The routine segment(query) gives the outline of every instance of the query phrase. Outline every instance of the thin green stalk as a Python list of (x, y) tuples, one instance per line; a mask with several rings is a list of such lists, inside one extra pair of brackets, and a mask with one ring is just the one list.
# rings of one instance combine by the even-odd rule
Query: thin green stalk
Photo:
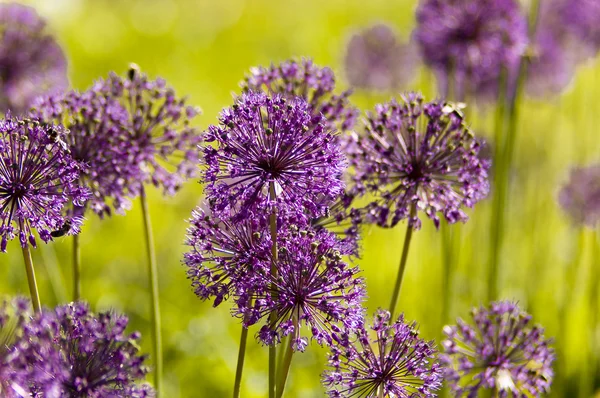
[[(275, 211), (273, 211), (270, 216), (270, 232), (272, 240), (272, 258), (270, 272), (271, 277), (275, 280), (277, 277), (277, 259), (278, 255), (277, 242), (277, 219)], [(275, 398), (276, 390), (276, 363), (277, 357), (275, 344), (274, 345), (269, 346), (269, 398)], [(275, 201), (276, 197), (276, 193), (274, 183), (270, 181), (269, 186), (270, 201)], [(272, 326), (277, 322), (277, 314), (273, 311), (269, 317), (269, 322)], [(275, 295), (275, 288), (272, 283), (271, 290)]]
[[(283, 349), (278, 351), (278, 356), (277, 360), (276, 369), (282, 369), (284, 357), (285, 355), (285, 349), (284, 351)], [(288, 335), (284, 336), (281, 341), (281, 347), (286, 347), (289, 343), (290, 337), (289, 333)]]
[(153, 235), (149, 209), (146, 194), (143, 187), (140, 194), (140, 200), (142, 209), (144, 226), (148, 266), (148, 273), (150, 281), (151, 291), (150, 299), (151, 309), (151, 319), (153, 331), (153, 343), (154, 363), (155, 367), (154, 372), (154, 379), (156, 394), (158, 398), (162, 392), (162, 377), (163, 367), (162, 346), (161, 323), (159, 298), (158, 273)]
[[(285, 349), (285, 354), (283, 360), (282, 366), (279, 371), (280, 371), (279, 378), (277, 385), (277, 398), (281, 398), (283, 395), (292, 359), (294, 352), (293, 347), (293, 343), (294, 339), (290, 337), (289, 342)], [(296, 331), (298, 324), (296, 315), (293, 319), (293, 323), (294, 331)]]
[(25, 266), (31, 298), (33, 307), (35, 312), (38, 313), (41, 311), (41, 307), (39, 295), (32, 258), (30, 250), (27, 244), (22, 250)]
[(235, 382), (234, 387), (233, 398), (240, 398), (240, 392), (242, 376), (244, 364), (248, 331), (246, 327), (242, 326), (242, 330), (240, 340), (240, 344), (239, 348), (237, 364)]
[(80, 245), (79, 234), (75, 234), (77, 235), (73, 235), (73, 260), (73, 301), (79, 301), (81, 296), (81, 254)]
[(450, 225), (446, 222), (443, 222), (441, 227), (443, 256), (443, 294), (442, 313), (441, 322), (442, 326), (448, 322), (452, 288), (451, 290), (453, 272), (454, 252), (454, 235)]
[(393, 320), (396, 308), (400, 292), (402, 282), (407, 262), (409, 248), (412, 236), (413, 230), (410, 224), (410, 219), (414, 218), (416, 211), (416, 207), (413, 203), (411, 209), (409, 222), (407, 222), (407, 226), (401, 258), (398, 273), (391, 300), (390, 305), (390, 313)]

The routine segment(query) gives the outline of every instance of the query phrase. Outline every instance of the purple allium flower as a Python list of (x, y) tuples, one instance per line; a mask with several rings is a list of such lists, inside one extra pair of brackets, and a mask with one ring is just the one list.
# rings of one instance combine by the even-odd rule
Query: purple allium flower
[(335, 77), (333, 71), (327, 67), (321, 68), (317, 66), (309, 59), (302, 59), (301, 61), (289, 60), (277, 65), (273, 64), (269, 67), (256, 67), (251, 69), (250, 73), (241, 84), (244, 91), (264, 91), (271, 94), (278, 94), (290, 99), (300, 97), (307, 101), (309, 109), (307, 111), (312, 115), (314, 124), (326, 123), (326, 130), (338, 130), (343, 132), (352, 129), (360, 112), (349, 101), (350, 91), (345, 91), (340, 94), (334, 94), (335, 86)]
[[(462, 210), (462, 206), (470, 207), (487, 196), (489, 189), (487, 174), (489, 163), (478, 156), (480, 145), (462, 119), (462, 113), (454, 104), (437, 101), (425, 102), (420, 94), (410, 93), (402, 96), (400, 103), (395, 100), (377, 106), (374, 113), (368, 113), (364, 136), (354, 135), (354, 142), (351, 146), (350, 161), (355, 170), (356, 191), (360, 194), (371, 192), (377, 198), (367, 206), (367, 219), (381, 226), (394, 226), (402, 219), (409, 218), (409, 225), (416, 229), (421, 226), (416, 210), (423, 211), (438, 227), (440, 221), (438, 213), (442, 214), (448, 222), (466, 221), (468, 217)], [(410, 217), (411, 208), (415, 209), (414, 217)]]
[(20, 386), (24, 380), (15, 373), (11, 365), (11, 361), (15, 356), (19, 356), (19, 352), (14, 349), (14, 341), (20, 335), (24, 323), (30, 318), (32, 311), (29, 301), (23, 298), (16, 298), (12, 300), (3, 300), (0, 306), (0, 396), (8, 398), (27, 397), (27, 392)]
[(600, 25), (598, 22), (600, 19), (600, 3), (596, 0), (554, 0), (557, 4), (558, 14), (561, 18), (558, 22), (564, 31), (574, 38), (572, 44), (582, 49), (585, 56), (593, 58), (600, 50)]
[(7, 242), (18, 236), (22, 247), (31, 246), (36, 247), (36, 241), (32, 230), (37, 230), (40, 238), (45, 242), (52, 240), (52, 232), (69, 225), (69, 233), (78, 233), (81, 219), (64, 216), (63, 208), (70, 205), (81, 206), (89, 196), (86, 190), (78, 185), (81, 169), (80, 165), (69, 154), (64, 141), (64, 133), (60, 127), (40, 123), (33, 119), (19, 119), (8, 116), (5, 120), (0, 120), (0, 234), (1, 238), (0, 251), (6, 251)]
[(244, 290), (250, 285), (257, 272), (268, 272), (268, 265), (264, 263), (269, 258), (260, 257), (271, 249), (271, 241), (266, 214), (262, 219), (252, 216), (236, 221), (226, 217), (225, 213), (220, 216), (198, 207), (192, 214), (186, 244), (192, 249), (184, 255), (184, 262), (188, 269), (187, 274), (196, 295), (203, 300), (214, 298), (215, 307), (232, 295)]
[(68, 86), (66, 59), (60, 47), (52, 36), (48, 35), (45, 22), (36, 12), (33, 8), (15, 3), (0, 4), (0, 113), (10, 110), (14, 113), (20, 113), (26, 110), (37, 96), (60, 91)]
[(442, 370), (435, 358), (437, 353), (433, 341), (427, 342), (418, 337), (416, 321), (411, 324), (405, 323), (403, 314), (394, 323), (390, 323), (390, 313), (381, 309), (375, 314), (372, 329), (376, 334), (375, 340), (371, 341), (368, 331), (363, 325), (353, 333), (349, 334), (345, 332), (334, 334), (335, 342), (331, 347), (328, 364), (334, 369), (324, 372), (323, 381), (330, 397), (376, 397), (380, 396), (399, 397), (435, 397), (437, 390), (441, 388)]
[(80, 302), (62, 306), (38, 314), (29, 322), (24, 325), (23, 336), (16, 342), (15, 347), (20, 353), (11, 363), (17, 375), (21, 375), (29, 382), (22, 387), (30, 390), (34, 397), (148, 397), (153, 395), (151, 388), (135, 383), (143, 380), (148, 371), (143, 365), (144, 357), (139, 355), (138, 341), (140, 337), (140, 333), (123, 334), (128, 322), (127, 317), (111, 312), (95, 314), (91, 312), (86, 304)]
[[(237, 298), (240, 313), (244, 314), (244, 325), (249, 326), (264, 319), (266, 323), (257, 334), (257, 338), (266, 345), (278, 344), (282, 337), (288, 335), (292, 335), (292, 347), (297, 351), (303, 351), (308, 344), (308, 339), (300, 333), (303, 325), (310, 329), (313, 338), (320, 344), (332, 342), (331, 334), (340, 330), (339, 325), (352, 330), (363, 323), (362, 304), (364, 296), (364, 284), (361, 278), (357, 278), (358, 268), (342, 261), (342, 254), (336, 249), (337, 239), (333, 235), (325, 231), (317, 232), (302, 230), (294, 231), (293, 226), (288, 233), (279, 235), (277, 267), (278, 275), (275, 279), (267, 272), (261, 273), (262, 280), (257, 279), (255, 286), (251, 287)], [(273, 319), (269, 316), (275, 312)]]
[(45, 121), (64, 125), (70, 132), (64, 137), (72, 156), (78, 162), (85, 166), (81, 177), (82, 183), (92, 191), (89, 203), (91, 209), (100, 216), (112, 214), (111, 205), (118, 214), (123, 214), (130, 206), (130, 200), (126, 197), (133, 195), (128, 190), (128, 182), (136, 180), (142, 172), (135, 160), (136, 149), (133, 142), (127, 135), (122, 133), (129, 120), (127, 111), (116, 101), (103, 95), (96, 87), (82, 93), (73, 91), (58, 95), (46, 97), (37, 101), (33, 114)]
[(354, 35), (349, 42), (345, 58), (345, 68), (347, 78), (351, 86), (362, 89), (386, 91), (393, 91), (403, 88), (413, 79), (419, 59), (415, 45), (401, 43), (395, 31), (386, 24), (377, 24)]
[(117, 100), (130, 113), (128, 127), (124, 132), (127, 140), (132, 140), (137, 149), (135, 162), (143, 170), (137, 177), (126, 182), (132, 192), (139, 193), (144, 185), (150, 183), (158, 187), (162, 187), (165, 193), (173, 195), (184, 181), (196, 175), (199, 156), (198, 144), (202, 141), (199, 131), (190, 125), (193, 119), (201, 110), (186, 104), (186, 99), (177, 97), (173, 88), (169, 87), (163, 79), (150, 80), (146, 74), (140, 72), (136, 65), (132, 65), (126, 78), (111, 73), (107, 79), (97, 82), (92, 90), (102, 92), (109, 97)]
[(488, 98), (498, 93), (489, 91), (490, 86), (496, 87), (503, 68), (514, 69), (524, 52), (528, 43), (527, 30), (527, 21), (516, 0), (421, 0), (417, 12), (417, 27), (414, 33), (414, 37), (420, 47), (424, 62), (436, 71), (441, 90), (447, 97), (449, 85), (455, 88), (454, 97), (460, 99), (472, 95), (476, 95)]
[(600, 165), (593, 165), (586, 167), (572, 169), (570, 175), (568, 183), (564, 185), (559, 194), (559, 202), (562, 207), (575, 223), (587, 225), (594, 228), (600, 220)]
[(343, 183), (340, 178), (346, 164), (336, 139), (336, 135), (323, 124), (310, 115), (308, 104), (300, 98), (286, 99), (278, 95), (270, 96), (264, 93), (250, 92), (242, 95), (231, 108), (221, 111), (219, 126), (211, 125), (205, 134), (205, 142), (216, 144), (204, 146), (204, 167), (202, 178), (206, 183), (205, 194), (212, 200), (217, 211), (233, 205), (240, 207), (240, 216), (244, 217), (250, 209), (258, 209), (259, 212), (274, 206), (282, 210), (293, 208), (307, 213), (311, 216), (319, 216), (324, 210), (321, 205), (323, 197), (333, 200), (343, 192)]
[(492, 303), (489, 308), (480, 307), (472, 310), (473, 325), (458, 319), (457, 326), (446, 326), (443, 331), (447, 337), (442, 344), (446, 355), (439, 356), (445, 369), (445, 377), (456, 396), (476, 397), (480, 389), (496, 389), (500, 397), (517, 396), (538, 396), (549, 391), (553, 376), (552, 365), (554, 353), (550, 345), (551, 341), (544, 338), (542, 327), (531, 325), (531, 316), (524, 312), (514, 303), (503, 301)]

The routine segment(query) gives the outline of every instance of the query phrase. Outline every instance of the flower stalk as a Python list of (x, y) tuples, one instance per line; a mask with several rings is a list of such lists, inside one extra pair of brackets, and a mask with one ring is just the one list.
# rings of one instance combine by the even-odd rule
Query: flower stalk
[(408, 254), (413, 231), (410, 220), (414, 218), (416, 214), (416, 206), (414, 203), (411, 208), (410, 218), (407, 227), (404, 242), (400, 263), (398, 273), (393, 292), (390, 304), (390, 313), (393, 320), (398, 300), (403, 278), (407, 262)]
[(80, 300), (81, 296), (81, 256), (80, 241), (79, 234), (75, 234), (73, 237), (73, 251), (72, 255), (73, 271), (73, 301), (76, 302)]
[(41, 311), (41, 307), (38, 289), (36, 280), (34, 267), (30, 250), (28, 245), (27, 245), (23, 247), (22, 246), (22, 250), (25, 266), (31, 298), (33, 307), (35, 312), (38, 313)]

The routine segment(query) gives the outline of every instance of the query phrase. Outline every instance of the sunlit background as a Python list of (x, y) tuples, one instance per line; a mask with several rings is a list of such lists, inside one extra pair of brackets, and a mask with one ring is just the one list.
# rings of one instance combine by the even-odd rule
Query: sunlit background
[[(339, 89), (347, 88), (343, 65), (346, 45), (354, 32), (378, 22), (388, 23), (407, 41), (414, 26), (415, 1), (363, 0), (176, 0), (40, 0), (28, 2), (46, 17), (68, 56), (71, 85), (82, 90), (110, 71), (124, 72), (131, 61), (136, 63), (151, 76), (162, 76), (182, 95), (188, 95), (191, 103), (204, 109), (198, 120), (202, 129), (215, 122), (218, 112), (232, 102), (232, 94), (239, 91), (239, 82), (251, 67), (299, 56), (311, 56), (318, 65), (329, 66), (337, 73)], [(599, 161), (600, 65), (592, 60), (580, 65), (569, 89), (561, 96), (525, 101), (518, 126), (515, 164), (512, 170), (506, 241), (501, 256), (500, 297), (516, 300), (546, 328), (546, 336), (555, 338), (560, 363), (564, 363), (553, 386), (553, 395), (589, 397), (600, 387), (600, 352), (592, 352), (592, 327), (590, 323), (591, 267), (597, 264), (598, 243), (594, 231), (574, 226), (557, 204), (557, 192), (566, 181), (571, 167)], [(233, 386), (241, 321), (231, 317), (227, 303), (215, 309), (209, 302), (200, 302), (192, 292), (181, 262), (187, 219), (203, 195), (198, 181), (191, 181), (173, 198), (151, 189), (151, 210), (158, 254), (165, 357), (165, 397), (229, 397)], [(140, 205), (136, 202), (127, 215), (101, 220), (90, 214), (81, 235), (83, 264), (83, 296), (96, 309), (117, 308), (131, 318), (130, 329), (142, 331), (144, 352), (150, 352), (150, 312)], [(431, 223), (424, 220), (424, 227), (415, 234), (399, 306), (409, 320), (417, 320), (423, 337), (439, 340), (443, 323), (441, 299), (442, 283), (442, 239)], [(452, 290), (451, 318), (467, 317), (471, 306), (485, 303), (491, 200), (486, 201), (469, 211), (470, 221), (453, 227), (459, 235)], [(397, 269), (405, 227), (401, 224), (391, 231), (369, 226), (364, 232), (363, 257), (359, 262), (367, 282), (369, 297), (366, 305), (369, 313), (388, 303)], [(68, 302), (71, 295), (70, 238), (60, 238), (55, 244), (43, 245), (34, 251), (42, 303), (48, 306)], [(292, 397), (319, 397), (325, 395), (319, 379), (326, 363), (326, 351), (313, 342), (307, 351), (294, 357), (286, 395)], [(267, 349), (252, 341), (248, 349), (242, 397), (263, 397), (267, 389)], [(7, 294), (27, 294), (27, 284), (16, 240), (0, 258), (0, 291)], [(468, 107), (466, 120), (479, 135), (492, 136), (494, 107)], [(437, 96), (434, 76), (423, 67), (403, 90), (420, 90), (428, 99)], [(369, 93), (357, 90), (352, 101), (365, 110), (395, 93)], [(575, 287), (565, 324), (561, 325), (557, 310), (564, 301), (570, 276)], [(595, 389), (591, 373), (595, 366)]]

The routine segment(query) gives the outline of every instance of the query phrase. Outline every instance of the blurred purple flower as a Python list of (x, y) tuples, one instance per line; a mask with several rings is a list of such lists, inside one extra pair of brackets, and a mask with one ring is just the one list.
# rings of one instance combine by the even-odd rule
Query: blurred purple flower
[(52, 240), (52, 232), (68, 226), (68, 234), (78, 233), (82, 219), (75, 217), (66, 217), (63, 207), (72, 205), (81, 207), (89, 197), (88, 191), (78, 184), (82, 167), (71, 156), (64, 141), (65, 135), (61, 127), (40, 123), (33, 119), (20, 119), (9, 116), (0, 121), (0, 234), (1, 238), (0, 251), (6, 251), (7, 242), (18, 236), (22, 247), (29, 245), (36, 247), (36, 240), (32, 232), (36, 229), (40, 238), (45, 242)]
[(139, 332), (128, 335), (123, 334), (128, 322), (127, 317), (111, 312), (93, 314), (85, 303), (72, 303), (36, 315), (32, 320), (24, 325), (23, 336), (16, 341), (15, 348), (20, 354), (12, 359), (11, 364), (17, 375), (22, 376), (28, 383), (23, 388), (30, 391), (34, 397), (56, 398), (65, 396), (86, 398), (123, 397), (149, 397), (155, 395), (149, 386), (136, 384), (137, 381), (142, 381), (148, 371), (143, 365), (144, 357), (139, 355)]
[(92, 89), (120, 102), (128, 112), (129, 122), (124, 132), (127, 140), (132, 140), (136, 148), (135, 164), (141, 169), (141, 173), (126, 182), (130, 191), (138, 195), (144, 184), (151, 183), (158, 187), (162, 187), (165, 193), (171, 195), (176, 192), (184, 181), (197, 175), (197, 163), (199, 159), (198, 145), (201, 141), (201, 136), (198, 130), (190, 125), (193, 119), (201, 110), (186, 104), (186, 99), (177, 97), (175, 91), (162, 79), (150, 80), (146, 74), (140, 72), (136, 65), (132, 65), (126, 77), (121, 77), (112, 72), (107, 79), (98, 81)]
[(334, 133), (327, 126), (310, 116), (308, 104), (300, 98), (287, 100), (279, 95), (272, 96), (262, 93), (246, 93), (237, 99), (235, 104), (221, 113), (218, 126), (210, 126), (205, 135), (205, 142), (216, 144), (204, 146), (204, 169), (201, 177), (206, 183), (205, 192), (218, 212), (233, 206), (240, 206), (239, 217), (245, 217), (248, 211), (270, 212), (270, 207), (275, 206), (281, 211), (294, 208), (293, 212), (306, 212), (310, 216), (320, 216), (325, 209), (320, 206), (334, 200), (343, 190), (343, 183), (339, 178), (346, 165)]
[(0, 5), (0, 113), (10, 110), (14, 113), (25, 112), (37, 96), (59, 92), (68, 86), (67, 71), (67, 63), (62, 50), (54, 38), (47, 33), (46, 23), (36, 12), (33, 8), (16, 3), (6, 3)]
[(21, 334), (24, 323), (28, 321), (32, 313), (31, 307), (28, 300), (19, 297), (8, 301), (4, 299), (0, 305), (0, 396), (7, 398), (20, 398), (26, 396), (27, 392), (21, 386), (25, 380), (19, 375), (14, 373), (11, 362), (14, 358), (20, 355), (14, 346), (15, 339)]
[(241, 84), (244, 91), (263, 91), (270, 94), (279, 94), (290, 100), (296, 97), (302, 97), (308, 104), (308, 111), (312, 116), (314, 124), (326, 124), (326, 130), (338, 130), (342, 132), (352, 129), (360, 112), (349, 101), (350, 91), (345, 91), (340, 94), (335, 94), (335, 77), (333, 71), (327, 67), (321, 68), (315, 65), (311, 59), (302, 59), (301, 61), (287, 60), (277, 65), (273, 64), (269, 67), (256, 67), (251, 69), (250, 73)]
[(379, 310), (375, 315), (372, 329), (376, 334), (375, 340), (371, 342), (368, 331), (363, 325), (355, 331), (356, 337), (345, 332), (337, 333), (329, 355), (329, 366), (334, 369), (324, 372), (323, 381), (330, 397), (378, 397), (382, 396), (399, 397), (435, 397), (437, 390), (441, 389), (442, 370), (435, 358), (437, 353), (433, 341), (427, 342), (419, 338), (416, 323), (406, 324), (402, 314), (395, 322), (390, 324), (390, 315), (388, 311)]
[[(332, 342), (331, 334), (342, 326), (351, 330), (363, 323), (362, 302), (365, 294), (363, 280), (357, 277), (358, 268), (343, 262), (341, 253), (337, 248), (337, 238), (326, 231), (317, 232), (303, 230), (295, 231), (290, 227), (290, 232), (281, 234), (278, 244), (278, 257), (276, 262), (278, 277), (273, 277), (267, 271), (262, 276), (262, 281), (258, 280), (256, 284), (237, 298), (240, 315), (244, 315), (244, 325), (247, 327), (265, 318), (265, 323), (257, 334), (257, 338), (266, 345), (278, 344), (284, 336), (291, 335), (294, 350), (303, 352), (309, 340), (300, 333), (303, 325), (310, 329), (313, 338), (320, 344)], [(268, 269), (270, 262), (266, 262), (264, 269)], [(273, 312), (276, 316), (270, 317)]]
[(576, 224), (585, 224), (591, 227), (595, 227), (600, 219), (600, 165), (593, 165), (586, 167), (572, 169), (570, 174), (569, 181), (564, 185), (559, 194), (559, 203), (564, 210), (572, 219)]
[(117, 101), (105, 96), (95, 88), (82, 93), (71, 91), (58, 95), (46, 97), (37, 101), (33, 113), (37, 117), (49, 123), (63, 124), (70, 131), (64, 138), (73, 158), (85, 168), (80, 178), (82, 183), (90, 189), (92, 195), (88, 203), (93, 211), (100, 216), (112, 214), (111, 205), (117, 214), (123, 214), (130, 206), (128, 181), (135, 181), (142, 173), (139, 166), (135, 161), (135, 143), (123, 131), (129, 123), (128, 113)]
[(386, 24), (377, 24), (356, 34), (351, 38), (346, 52), (345, 61), (346, 76), (351, 86), (361, 89), (384, 91), (393, 91), (404, 88), (412, 80), (419, 62), (419, 58), (416, 47), (412, 44), (405, 44), (401, 43), (395, 31)]
[[(522, 14), (517, 0), (421, 0), (417, 12), (417, 27), (414, 33), (414, 38), (419, 45), (424, 62), (436, 71), (443, 96), (453, 95), (454, 99), (462, 99), (473, 95), (486, 99), (494, 99), (497, 94), (497, 85), (503, 68), (514, 71), (525, 51), (528, 43), (526, 17)], [(455, 92), (449, 94), (451, 86)]]
[(570, 44), (577, 47), (580, 51), (581, 56), (592, 58), (596, 56), (600, 50), (600, 25), (598, 22), (600, 19), (600, 3), (596, 0), (555, 0), (557, 11), (557, 15), (561, 18), (557, 20), (558, 24), (565, 32), (571, 36), (573, 40)]
[(506, 301), (492, 303), (489, 308), (480, 307), (472, 309), (473, 326), (459, 319), (456, 326), (445, 326), (444, 331), (447, 338), (442, 344), (445, 354), (439, 357), (445, 369), (445, 377), (457, 397), (477, 397), (480, 390), (496, 389), (500, 397), (517, 396), (540, 396), (549, 391), (553, 376), (552, 365), (554, 353), (549, 340), (544, 339), (542, 327), (530, 325), (531, 317), (520, 309), (517, 304)]
[[(367, 221), (386, 227), (393, 227), (402, 219), (409, 218), (408, 223), (416, 230), (421, 224), (417, 211), (423, 211), (438, 228), (440, 220), (438, 213), (442, 214), (448, 222), (465, 221), (469, 219), (461, 207), (470, 207), (487, 196), (489, 189), (487, 171), (490, 163), (479, 157), (480, 144), (463, 122), (462, 112), (456, 104), (437, 101), (426, 103), (420, 94), (410, 93), (402, 96), (400, 103), (395, 100), (376, 106), (375, 112), (367, 115), (364, 135), (354, 135), (354, 143), (351, 147), (350, 162), (354, 169), (357, 194), (372, 193), (377, 198), (367, 206)], [(415, 215), (411, 217), (411, 208), (415, 208)]]

